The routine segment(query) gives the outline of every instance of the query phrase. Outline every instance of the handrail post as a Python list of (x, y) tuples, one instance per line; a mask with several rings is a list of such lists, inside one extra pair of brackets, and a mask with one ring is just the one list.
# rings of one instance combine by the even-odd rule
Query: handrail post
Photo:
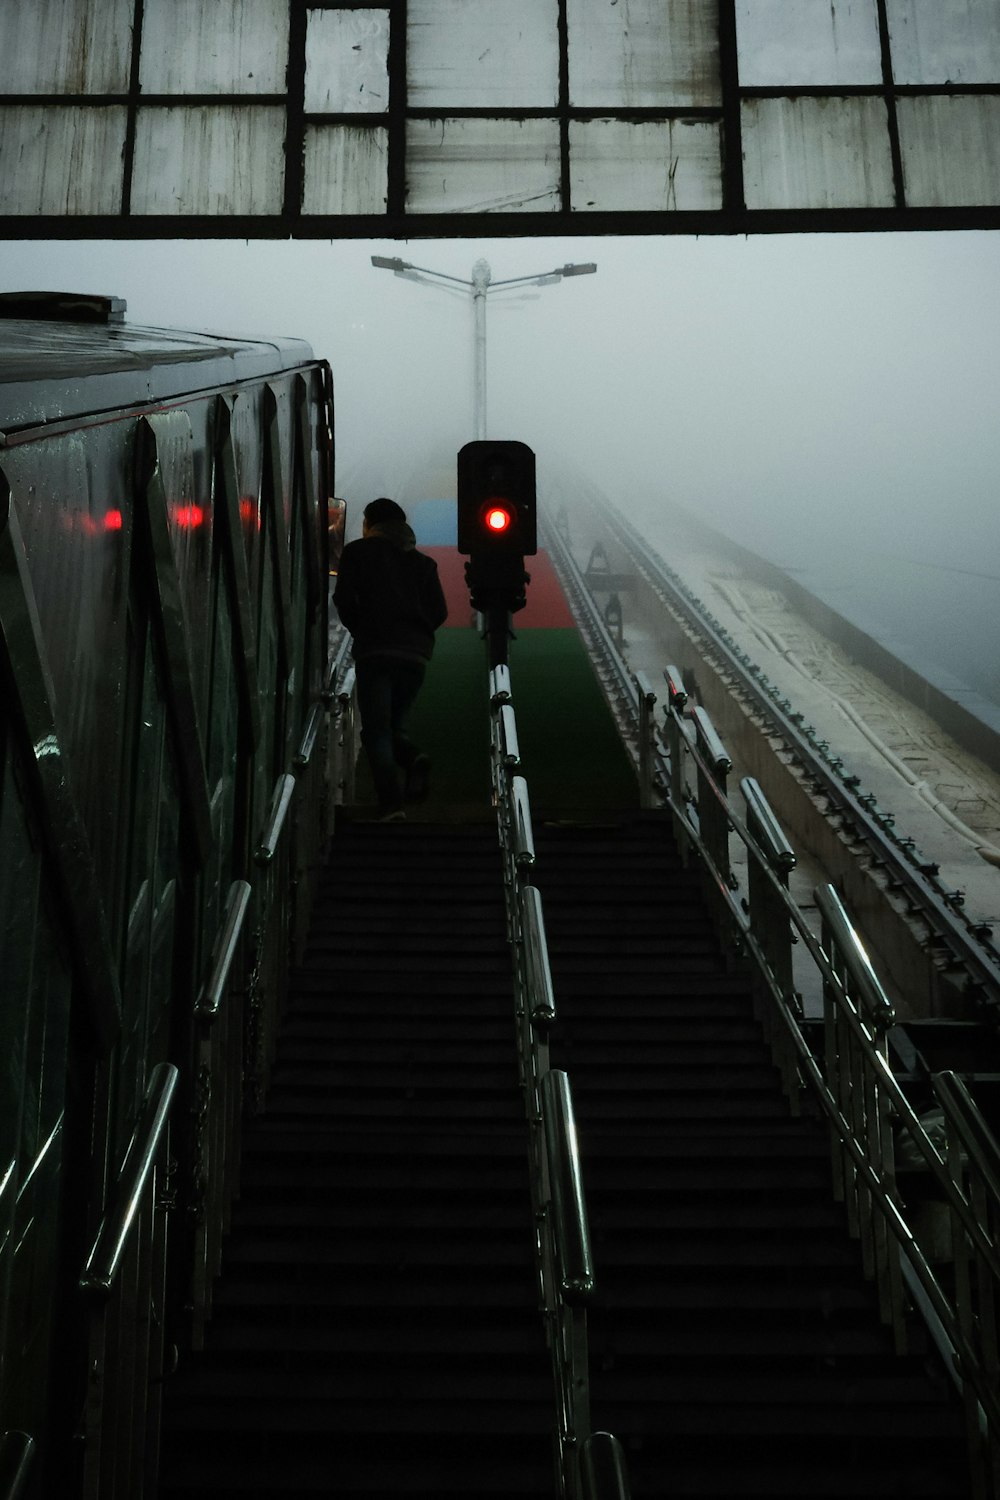
[(671, 799), (677, 811), (683, 811), (685, 804), (685, 793), (681, 720), (688, 701), (688, 695), (683, 683), (681, 672), (676, 666), (668, 665), (663, 674), (668, 691), (668, 699), (666, 707), (666, 722), (670, 771), (670, 787)]
[(640, 807), (647, 808), (654, 806), (653, 784), (654, 721), (653, 712), (656, 702), (656, 693), (645, 674), (637, 671), (632, 677), (638, 692), (639, 715), (638, 734)]
[(354, 802), (356, 793), (356, 767), (358, 756), (357, 737), (356, 670), (353, 665), (346, 671), (336, 694), (336, 729), (333, 738), (334, 761), (333, 778), (335, 796), (339, 792), (342, 804), (350, 806)]
[[(977, 1350), (980, 1362), (979, 1380), (975, 1383), (966, 1376), (963, 1387), (967, 1439), (975, 1470), (974, 1477), (983, 1493), (1000, 1496), (1000, 1432), (985, 1419), (975, 1386), (984, 1383), (993, 1391), (1000, 1387), (1000, 1278), (985, 1256), (978, 1253), (952, 1205), (950, 1218), (956, 1309), (959, 1326), (968, 1343)], [(947, 1139), (946, 1153), (952, 1177), (961, 1184), (972, 1211), (995, 1244), (1000, 1222), (1000, 1150), (990, 1129), (963, 1081), (952, 1071), (932, 1075), (932, 1087), (945, 1116)]]
[[(751, 937), (756, 941), (783, 1003), (797, 1016), (801, 1017), (801, 1003), (794, 987), (792, 952), (792, 926), (787, 906), (780, 893), (788, 891), (789, 875), (796, 863), (795, 854), (757, 781), (752, 777), (743, 777), (740, 783), (746, 806), (748, 830), (755, 842), (747, 846), (749, 920)], [(798, 1113), (800, 1086), (796, 1051), (785, 1027), (777, 1024), (773, 1006), (768, 1004), (760, 1015), (771, 1046), (772, 1056), (781, 1073), (784, 1089), (794, 1113)]]
[[(868, 1163), (889, 1192), (894, 1194), (896, 1178), (890, 1101), (881, 1083), (880, 1068), (888, 1073), (887, 1032), (895, 1020), (895, 1012), (871, 964), (870, 959), (834, 888), (828, 884), (816, 887), (815, 895), (822, 921), (822, 943), (831, 963), (833, 977), (823, 979), (827, 1082), (854, 1135), (863, 1146)], [(876, 1282), (883, 1317), (893, 1328), (898, 1352), (904, 1351), (906, 1342), (899, 1247), (876, 1208), (870, 1188), (837, 1137), (832, 1138), (835, 1194), (845, 1202), (850, 1232), (860, 1241), (865, 1272)], [(851, 1014), (861, 1024), (864, 1044), (849, 1021)]]
[[(748, 849), (749, 863), (749, 897), (751, 930), (758, 939), (783, 997), (793, 999), (791, 926), (785, 905), (772, 882), (763, 877), (764, 865), (751, 845)], [(778, 885), (787, 892), (790, 872), (796, 865), (796, 856), (757, 781), (752, 777), (744, 777), (739, 784), (746, 803), (747, 825)]]

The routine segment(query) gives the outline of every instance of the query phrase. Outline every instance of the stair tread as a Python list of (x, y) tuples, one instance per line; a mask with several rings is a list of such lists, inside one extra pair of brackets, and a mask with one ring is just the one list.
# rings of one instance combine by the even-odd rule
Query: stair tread
[[(322, 879), (302, 963), (294, 970), (265, 1113), (245, 1130), (242, 1197), (234, 1206), (205, 1349), (167, 1383), (168, 1457), (161, 1500), (308, 1496), (550, 1495), (553, 1392), (535, 1269), (526, 1126), (515, 1055), (513, 991), (495, 829), (346, 823)], [(750, 981), (721, 948), (695, 875), (683, 868), (665, 815), (632, 815), (568, 827), (537, 826), (533, 881), (542, 893), (558, 1015), (551, 1057), (572, 1079), (598, 1282), (589, 1316), (594, 1423), (620, 1435), (634, 1473), (633, 1495), (736, 1496), (866, 1495), (864, 1467), (894, 1494), (897, 1434), (935, 1454), (948, 1450), (961, 1425), (941, 1380), (926, 1379), (923, 1353), (897, 1360), (831, 1193), (826, 1131), (811, 1118), (792, 1118), (756, 1018)], [(905, 1461), (913, 1495), (963, 1492), (920, 1487), (933, 1469)]]

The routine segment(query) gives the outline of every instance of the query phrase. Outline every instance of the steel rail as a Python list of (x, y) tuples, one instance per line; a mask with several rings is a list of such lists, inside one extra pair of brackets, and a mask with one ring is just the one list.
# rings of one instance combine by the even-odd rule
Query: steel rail
[(626, 517), (598, 501), (603, 522), (629, 553), (633, 563), (673, 610), (701, 637), (704, 647), (718, 659), (739, 690), (766, 721), (770, 730), (783, 738), (812, 780), (820, 786), (838, 815), (853, 826), (936, 936), (948, 944), (956, 960), (965, 968), (972, 983), (990, 996), (991, 1003), (1000, 1007), (1000, 947), (973, 930), (971, 920), (951, 903), (933, 876), (912, 861), (906, 849), (890, 834), (887, 814), (881, 817), (865, 804), (872, 800), (853, 788), (823, 756), (792, 715), (764, 684), (768, 681), (752, 669), (754, 665)]

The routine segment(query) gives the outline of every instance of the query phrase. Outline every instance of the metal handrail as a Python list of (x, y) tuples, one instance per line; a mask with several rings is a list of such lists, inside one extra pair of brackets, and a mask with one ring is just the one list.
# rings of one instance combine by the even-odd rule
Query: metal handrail
[(951, 1069), (934, 1075), (932, 1080), (935, 1093), (942, 1105), (947, 1119), (953, 1123), (959, 1135), (962, 1148), (970, 1163), (982, 1177), (992, 1196), (1000, 1203), (1000, 1147), (962, 1080)]
[[(547, 1321), (557, 1407), (557, 1431), (561, 1487), (566, 1500), (578, 1500), (584, 1480), (579, 1465), (580, 1446), (590, 1435), (586, 1307), (594, 1289), (594, 1272), (572, 1101), (567, 1074), (548, 1070), (548, 1034), (556, 1013), (540, 892), (525, 879), (536, 859), (526, 780), (514, 771), (519, 762), (510, 752), (517, 742), (509, 669), (503, 664), (490, 671), (492, 783), (504, 864), (508, 934), (514, 958), (515, 997), (518, 1020), (518, 1061), (529, 1127), (530, 1186), (536, 1225), (535, 1248), (542, 1308)], [(620, 1500), (611, 1492), (594, 1500)]]
[(657, 694), (644, 673), (638, 672), (633, 675), (638, 697), (638, 762), (640, 807), (651, 807), (654, 802), (654, 763), (656, 750), (654, 712)]
[(609, 1432), (599, 1431), (591, 1434), (582, 1445), (580, 1456), (580, 1471), (582, 1500), (632, 1500), (623, 1449), (618, 1439)]
[(515, 716), (513, 709), (508, 702), (500, 706), (499, 711), (504, 760), (505, 764), (510, 768), (520, 764), (520, 754)]
[(543, 1116), (561, 1294), (570, 1303), (590, 1302), (595, 1291), (596, 1284), (571, 1090), (568, 1075), (562, 1070), (549, 1070), (542, 1079)]
[(111, 1291), (138, 1212), (143, 1192), (162, 1140), (178, 1080), (178, 1068), (162, 1062), (153, 1069), (141, 1112), (121, 1165), (112, 1203), (102, 1222), (79, 1283), (84, 1293), (106, 1295)]
[(255, 862), (262, 865), (270, 863), (274, 858), (290, 803), (296, 788), (295, 776), (285, 773), (278, 777), (272, 797), (264, 832), (255, 854)]
[(732, 769), (733, 763), (707, 712), (703, 707), (697, 706), (691, 712), (690, 716), (695, 726), (699, 743), (709, 760), (713, 775), (728, 774)]
[(242, 880), (232, 882), (228, 896), (225, 916), (217, 937), (210, 976), (196, 1005), (196, 1014), (200, 1017), (211, 1020), (218, 1014), (232, 964), (236, 954), (243, 925), (252, 892), (249, 882)]
[(747, 776), (741, 779), (740, 785), (747, 808), (747, 825), (766, 854), (768, 863), (772, 868), (787, 871), (795, 867), (797, 860), (795, 851), (787, 839), (763, 792), (755, 778)]
[[(798, 939), (809, 953), (834, 998), (844, 995), (843, 984), (830, 958), (808, 925), (798, 905), (767, 865), (766, 854), (737, 812), (711, 783), (715, 795), (725, 804), (732, 829), (741, 840), (760, 860), (776, 897), (782, 902)], [(913, 1135), (917, 1147), (942, 1189), (946, 1189), (947, 1169), (886, 1062), (879, 1059), (880, 1082), (888, 1090), (893, 1108)], [(739, 925), (744, 939), (753, 948), (747, 917), (733, 893), (724, 882), (717, 878), (715, 884), (729, 906), (730, 914)], [(798, 1025), (798, 1019), (787, 1003), (788, 997), (771, 992), (789, 1023), (792, 1039), (801, 1044), (802, 1051), (815, 1061), (811, 1047)], [(856, 942), (861, 961), (857, 974), (859, 984), (866, 986), (873, 971), (865, 949), (848, 918), (844, 935), (850, 947)], [(718, 876), (712, 865), (710, 852), (699, 836), (697, 827), (686, 814), (675, 807), (672, 812), (684, 823), (686, 835), (691, 839), (704, 863)], [(848, 1023), (860, 1043), (870, 1042), (870, 1034), (850, 1008), (846, 1013)], [(831, 885), (825, 889), (839, 906), (839, 899)], [(973, 1235), (977, 1231), (974, 1221), (968, 1221), (965, 1226)], [(698, 759), (697, 751), (689, 746), (693, 758)], [(817, 887), (816, 900), (821, 900)], [(989, 1254), (984, 1243), (980, 1247)]]
[(525, 778), (518, 775), (511, 778), (511, 796), (513, 807), (514, 858), (518, 867), (528, 867), (534, 865), (536, 857), (527, 784)]
[(540, 894), (534, 886), (524, 885), (521, 891), (525, 958), (530, 1017), (534, 1025), (548, 1027), (556, 1021), (556, 1005), (551, 976)]
[(20, 1430), (7, 1430), (0, 1439), (0, 1500), (17, 1500), (22, 1494), (28, 1479), (36, 1447), (34, 1437)]
[(823, 919), (828, 924), (836, 949), (846, 954), (853, 979), (860, 988), (868, 1009), (868, 1014), (883, 1033), (895, 1023), (895, 1010), (875, 972), (868, 954), (836, 892), (830, 884), (816, 886), (814, 893)]
[[(908, 1224), (896, 1185), (889, 1120), (908, 1135), (984, 1274), (994, 1281), (986, 1305), (996, 1307), (1000, 1281), (1000, 1252), (953, 1172), (940, 1155), (890, 1068), (883, 1040), (894, 1013), (863, 945), (832, 886), (818, 886), (814, 895), (825, 921), (823, 942), (817, 940), (783, 882), (784, 869), (770, 865), (767, 853), (714, 782), (698, 748), (685, 736), (684, 751), (700, 761), (699, 797), (708, 793), (724, 806), (728, 825), (755, 855), (774, 900), (783, 904), (788, 921), (821, 973), (828, 1010), (826, 1075), (802, 1029), (793, 1003), (798, 998), (774, 980), (747, 917), (715, 862), (684, 802), (672, 811), (703, 859), (766, 980), (768, 991), (795, 1055), (798, 1076), (810, 1086), (830, 1124), (849, 1177), (839, 1168), (834, 1177), (847, 1201), (852, 1230), (861, 1238), (868, 1271), (876, 1278), (886, 1317), (895, 1325), (898, 1342), (903, 1334), (901, 1279), (908, 1283), (970, 1411), (969, 1432), (978, 1432), (983, 1423), (995, 1452), (1000, 1451), (1000, 1399), (997, 1394), (995, 1345), (997, 1330), (986, 1317), (971, 1315), (960, 1286), (952, 1299)], [(982, 1186), (1000, 1214), (1000, 1150), (968, 1095), (939, 1074), (932, 1083), (963, 1145), (991, 1166)], [(860, 1076), (846, 1075), (837, 1046), (829, 1053), (830, 1006), (837, 1013), (840, 1037), (855, 1057)], [(895, 1242), (901, 1263), (888, 1254), (886, 1233)], [(876, 1225), (870, 1243), (863, 1238), (867, 1222)], [(877, 1151), (876, 1165), (868, 1152)]]
[(321, 700), (314, 704), (309, 716), (298, 750), (293, 758), (293, 765), (298, 771), (308, 768), (323, 719), (329, 705), (325, 701)]
[(356, 669), (352, 664), (345, 673), (336, 692), (337, 701), (343, 706), (349, 702), (353, 694), (356, 682)]

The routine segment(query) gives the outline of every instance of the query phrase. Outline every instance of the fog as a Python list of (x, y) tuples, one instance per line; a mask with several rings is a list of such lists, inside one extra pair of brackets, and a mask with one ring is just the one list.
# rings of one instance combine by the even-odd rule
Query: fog
[[(299, 335), (333, 366), (337, 401), (338, 489), (354, 512), (380, 492), (408, 501), (454, 493), (454, 452), (473, 435), (471, 297), (371, 268), (373, 252), (463, 278), (485, 257), (495, 281), (547, 271), (568, 262), (596, 261), (598, 272), (522, 293), (494, 290), (488, 298), (488, 432), (529, 442), (544, 467), (565, 466), (592, 479), (666, 548), (657, 517), (664, 496), (701, 514), (748, 545), (795, 569), (858, 564), (883, 611), (896, 593), (901, 609), (926, 582), (927, 608), (953, 643), (939, 657), (947, 667), (982, 658), (969, 675), (1000, 701), (994, 600), (1000, 575), (1000, 235), (992, 233), (379, 242), (9, 242), (0, 247), (0, 289), (55, 288), (124, 295), (130, 321), (258, 336)], [(907, 581), (878, 586), (887, 559), (903, 565)]]

